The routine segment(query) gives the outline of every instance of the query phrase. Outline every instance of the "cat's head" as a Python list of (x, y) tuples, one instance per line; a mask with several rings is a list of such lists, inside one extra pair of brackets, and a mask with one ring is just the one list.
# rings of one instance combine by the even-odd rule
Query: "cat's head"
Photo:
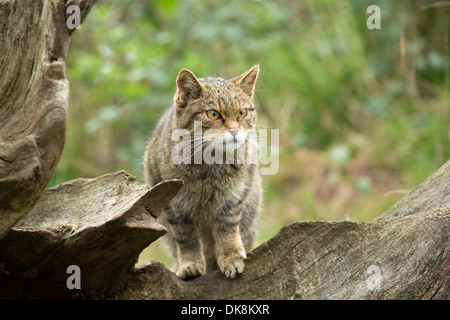
[(186, 129), (193, 133), (195, 122), (201, 122), (202, 132), (205, 138), (210, 138), (213, 142), (226, 144), (231, 143), (236, 149), (246, 141), (249, 130), (255, 128), (256, 122), (256, 112), (253, 99), (254, 93), (255, 83), (259, 73), (259, 65), (255, 65), (247, 71), (240, 75), (228, 80), (212, 77), (199, 79), (190, 71), (186, 69), (182, 69), (179, 73), (176, 81), (177, 89), (174, 98), (174, 105), (176, 113), (175, 122), (176, 127)]

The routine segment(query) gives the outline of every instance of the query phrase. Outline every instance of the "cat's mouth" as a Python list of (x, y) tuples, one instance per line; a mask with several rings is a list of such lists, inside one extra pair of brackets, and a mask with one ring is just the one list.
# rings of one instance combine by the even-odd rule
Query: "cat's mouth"
[(224, 149), (229, 150), (233, 150), (238, 149), (241, 145), (245, 143), (246, 137), (245, 133), (241, 130), (235, 134), (230, 133), (229, 131), (225, 131), (223, 134), (215, 136), (212, 140), (215, 145), (219, 145), (221, 144)]

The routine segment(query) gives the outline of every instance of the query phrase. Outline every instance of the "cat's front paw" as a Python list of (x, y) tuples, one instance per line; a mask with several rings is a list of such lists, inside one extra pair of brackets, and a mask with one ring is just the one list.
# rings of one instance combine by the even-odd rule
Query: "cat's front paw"
[(241, 250), (238, 252), (236, 252), (228, 256), (218, 256), (218, 265), (223, 274), (228, 278), (236, 278), (237, 274), (243, 273), (245, 265), (244, 260), (246, 257), (245, 250)]
[(205, 265), (200, 263), (192, 262), (186, 262), (188, 263), (183, 263), (179, 268), (178, 267), (177, 276), (183, 280), (190, 280), (205, 274), (206, 270)]

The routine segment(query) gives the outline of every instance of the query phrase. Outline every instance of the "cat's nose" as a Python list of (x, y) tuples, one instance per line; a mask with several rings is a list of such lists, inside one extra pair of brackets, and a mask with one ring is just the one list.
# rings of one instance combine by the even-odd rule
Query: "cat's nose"
[(236, 136), (238, 134), (239, 130), (239, 128), (237, 127), (233, 127), (226, 130), (234, 136)]

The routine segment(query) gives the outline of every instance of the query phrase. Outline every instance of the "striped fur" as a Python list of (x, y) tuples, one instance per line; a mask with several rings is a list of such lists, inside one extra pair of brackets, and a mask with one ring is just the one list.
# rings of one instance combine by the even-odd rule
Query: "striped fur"
[[(237, 128), (241, 138), (248, 142), (247, 130), (255, 129), (256, 121), (256, 110), (253, 102), (254, 86), (260, 67), (256, 65), (241, 75), (229, 80), (218, 78), (207, 78), (197, 79), (193, 73), (186, 69), (181, 70), (177, 78), (177, 87), (173, 104), (164, 114), (159, 121), (147, 146), (144, 157), (144, 171), (147, 183), (152, 186), (164, 180), (176, 178), (184, 180), (184, 185), (177, 195), (166, 207), (160, 217), (161, 222), (169, 231), (165, 238), (167, 244), (172, 250), (176, 262), (174, 268), (180, 278), (185, 279), (195, 278), (219, 267), (226, 277), (233, 278), (243, 272), (246, 253), (251, 247), (256, 234), (258, 217), (262, 200), (262, 185), (258, 164), (247, 161), (243, 164), (205, 164), (174, 164), (171, 158), (173, 148), (180, 141), (172, 141), (172, 132), (177, 129), (187, 129), (194, 137), (194, 121), (201, 121), (203, 135), (210, 129), (217, 129), (220, 133), (216, 139), (226, 139), (228, 129)], [(245, 148), (246, 159), (257, 150), (249, 147), (250, 143), (245, 143), (235, 150), (235, 154)], [(221, 113), (222, 119), (210, 119), (206, 113), (211, 108)], [(241, 118), (237, 117), (243, 109), (247, 109), (247, 115)], [(205, 147), (195, 149), (192, 142), (192, 152), (203, 152)]]

